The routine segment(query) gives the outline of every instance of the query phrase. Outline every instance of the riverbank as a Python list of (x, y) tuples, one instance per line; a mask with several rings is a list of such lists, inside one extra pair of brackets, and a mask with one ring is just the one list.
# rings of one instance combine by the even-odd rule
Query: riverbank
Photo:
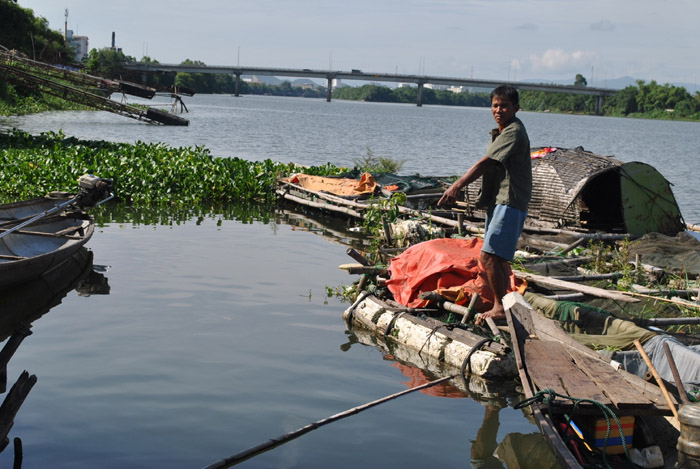
[(15, 87), (0, 80), (0, 116), (18, 116), (38, 113), (50, 111), (75, 110), (88, 110), (89, 108), (64, 100), (60, 98), (44, 94), (22, 94), (17, 91)]

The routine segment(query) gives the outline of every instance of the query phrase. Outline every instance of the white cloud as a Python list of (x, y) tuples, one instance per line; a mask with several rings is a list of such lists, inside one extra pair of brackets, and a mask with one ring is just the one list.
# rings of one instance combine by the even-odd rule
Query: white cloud
[(535, 54), (531, 54), (529, 58), (531, 68), (556, 72), (563, 72), (589, 65), (598, 55), (592, 51), (580, 51), (568, 52), (561, 49), (550, 49), (539, 55)]

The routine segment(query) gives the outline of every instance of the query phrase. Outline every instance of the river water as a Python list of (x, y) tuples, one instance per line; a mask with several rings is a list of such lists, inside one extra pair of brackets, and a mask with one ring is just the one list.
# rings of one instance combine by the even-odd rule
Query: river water
[[(8, 389), (23, 369), (39, 378), (19, 412), (9, 436), (22, 438), (25, 467), (88, 468), (202, 467), (320, 419), (415, 385), (420, 373), (402, 358), (404, 351), (371, 344), (372, 338), (348, 332), (340, 316), (347, 305), (325, 295), (325, 289), (355, 280), (336, 267), (351, 260), (344, 251), (355, 242), (344, 223), (291, 212), (267, 214), (213, 214), (126, 212), (107, 207), (100, 213), (101, 223), (88, 245), (97, 274), (38, 319), (8, 366)], [(1, 127), (17, 127), (33, 133), (51, 130), (86, 139), (161, 141), (174, 146), (205, 145), (215, 156), (292, 161), (297, 163), (350, 165), (368, 152), (405, 161), (403, 172), (445, 176), (462, 172), (483, 153), (493, 122), (488, 109), (381, 104), (270, 97), (196, 96), (187, 100), (189, 128), (155, 127), (102, 112), (58, 112), (0, 120)], [(484, 383), (476, 380), (428, 393), (413, 393), (324, 427), (242, 464), (246, 467), (468, 467), (492, 452), (524, 454), (517, 444), (538, 430), (512, 403), (518, 401), (512, 383)], [(533, 145), (579, 147), (626, 161), (643, 161), (656, 167), (671, 183), (687, 222), (700, 222), (692, 170), (700, 143), (698, 124), (520, 112)], [(12, 445), (0, 454), (0, 468), (12, 465)], [(19, 295), (17, 304), (29, 303)]]

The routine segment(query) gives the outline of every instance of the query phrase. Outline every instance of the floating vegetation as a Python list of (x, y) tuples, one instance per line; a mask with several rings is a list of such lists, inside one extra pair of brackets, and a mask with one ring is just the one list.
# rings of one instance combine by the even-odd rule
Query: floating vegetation
[(396, 160), (390, 157), (377, 156), (369, 147), (367, 147), (365, 156), (361, 158), (354, 160), (355, 168), (356, 169), (363, 172), (397, 174), (402, 168), (406, 160)]
[(39, 196), (55, 190), (73, 192), (77, 189), (76, 181), (80, 175), (87, 173), (113, 179), (118, 199), (133, 205), (175, 205), (199, 203), (257, 202), (270, 203), (275, 199), (276, 178), (296, 172), (319, 175), (332, 175), (340, 173), (340, 169), (329, 163), (323, 166), (301, 168), (293, 163), (283, 164), (267, 159), (263, 161), (249, 161), (238, 158), (221, 158), (213, 156), (207, 148), (198, 146), (173, 148), (161, 143), (137, 142), (133, 144), (82, 140), (66, 136), (61, 132), (47, 132), (36, 136), (17, 130), (7, 133), (0, 133), (0, 183), (2, 187), (0, 200), (7, 202)]

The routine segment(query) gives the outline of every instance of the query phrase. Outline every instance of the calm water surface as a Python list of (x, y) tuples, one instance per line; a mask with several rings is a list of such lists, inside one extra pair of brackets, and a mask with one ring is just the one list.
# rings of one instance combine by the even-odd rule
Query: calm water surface
[[(109, 287), (100, 294), (72, 291), (37, 322), (8, 365), (8, 388), (24, 369), (39, 378), (16, 418), (9, 438), (21, 437), (24, 447), (24, 467), (87, 468), (201, 467), (322, 418), (406, 388), (418, 372), (400, 360), (402, 352), (365, 344), (372, 339), (347, 332), (340, 315), (347, 305), (325, 297), (325, 289), (354, 280), (336, 266), (352, 261), (344, 254), (348, 241), (342, 224), (329, 230), (296, 226), (300, 215), (280, 213), (265, 221), (213, 214), (180, 221), (128, 222), (141, 216), (112, 217), (106, 208), (106, 222), (98, 229), (88, 245)], [(461, 172), (482, 153), (492, 121), (488, 110), (260, 97), (197, 96), (187, 102), (191, 124), (188, 128), (153, 127), (101, 112), (68, 112), (4, 119), (0, 124), (33, 132), (52, 130), (89, 139), (161, 141), (178, 146), (205, 145), (216, 155), (315, 164), (351, 164), (370, 148), (375, 154), (407, 160), (403, 171), (445, 175)], [(507, 406), (517, 400), (509, 383), (486, 387), (478, 382), (438, 391), (463, 398), (414, 393), (327, 426), (241, 465), (247, 467), (469, 467), (480, 447), (500, 448), (537, 429), (519, 411)], [(671, 181), (687, 222), (700, 221), (691, 174), (700, 140), (697, 124), (522, 113), (534, 145), (584, 146), (588, 150), (652, 164)], [(11, 466), (12, 446), (0, 454), (0, 467)]]

